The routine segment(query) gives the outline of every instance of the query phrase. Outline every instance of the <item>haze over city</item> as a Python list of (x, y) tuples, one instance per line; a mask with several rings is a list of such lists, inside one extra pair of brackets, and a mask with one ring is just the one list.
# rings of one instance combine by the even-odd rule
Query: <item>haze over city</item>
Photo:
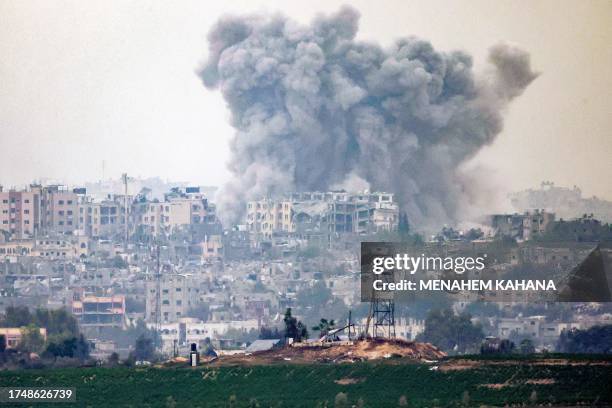
[(612, 406), (612, 136), (612, 24), (612, 3), (608, 0), (424, 0), (204, 1), (0, 0), (0, 403), (71, 402), (73, 406), (230, 407), (333, 407)]

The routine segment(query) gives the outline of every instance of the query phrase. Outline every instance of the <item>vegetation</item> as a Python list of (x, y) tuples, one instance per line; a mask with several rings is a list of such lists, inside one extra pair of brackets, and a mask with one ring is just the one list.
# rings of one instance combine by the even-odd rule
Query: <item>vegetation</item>
[(587, 242), (608, 242), (612, 241), (612, 224), (608, 224), (589, 222), (586, 226), (583, 221), (588, 216), (584, 213), (583, 220), (577, 220), (566, 221), (562, 219), (553, 223), (541, 236), (536, 237), (536, 241), (543, 242), (558, 242), (562, 241)]
[(58, 343), (52, 342), (48, 344), (44, 354), (45, 357), (55, 357), (53, 358), (62, 357), (75, 358), (81, 361), (85, 361), (89, 356), (89, 344), (81, 334), (79, 337), (74, 337), (68, 338)]
[(285, 313), (284, 319), (283, 320), (285, 324), (285, 329), (284, 338), (293, 338), (295, 342), (299, 342), (308, 338), (308, 334), (306, 326), (302, 322), (297, 320), (296, 318), (292, 316), (291, 308), (288, 308)]
[(468, 314), (455, 315), (451, 309), (437, 309), (429, 312), (425, 321), (425, 330), (417, 336), (417, 341), (422, 341), (431, 343), (448, 352), (455, 352), (459, 353), (472, 352), (477, 351), (484, 336), (481, 325), (474, 325), (471, 321), (471, 316)]
[(64, 309), (57, 309), (53, 310), (41, 308), (37, 309), (32, 313), (26, 306), (9, 306), (6, 309), (4, 318), (0, 322), (0, 327), (29, 327), (46, 328), (49, 342), (56, 342), (61, 341), (67, 338), (78, 337), (79, 333), (77, 320), (71, 314)]
[(95, 368), (40, 370), (0, 372), (0, 386), (41, 387), (63, 386), (76, 388), (77, 406), (115, 406), (238, 407), (261, 406), (307, 407), (328, 406), (397, 407), (466, 406), (545, 405), (564, 406), (593, 405), (606, 406), (612, 403), (612, 393), (608, 382), (612, 375), (612, 366), (608, 364), (551, 365), (543, 363), (489, 364), (485, 362), (470, 369), (445, 371), (431, 370), (431, 366), (418, 364), (376, 363), (254, 366), (245, 367), (167, 368)]
[(566, 330), (562, 332), (559, 338), (557, 349), (562, 352), (573, 353), (599, 353), (612, 354), (612, 325), (607, 325), (603, 326), (596, 326), (586, 330)]
[(135, 345), (134, 350), (130, 353), (129, 360), (134, 361), (151, 361), (155, 359), (156, 355), (155, 348), (153, 343), (153, 339), (143, 334), (137, 338)]
[(328, 334), (331, 329), (332, 331), (335, 327), (335, 322), (333, 319), (329, 320), (325, 319), (326, 318), (321, 318), (319, 324), (315, 326), (311, 327), (313, 331), (320, 331), (322, 337)]
[(282, 332), (277, 328), (271, 329), (273, 328), (268, 328), (264, 326), (261, 326), (258, 338), (263, 340), (266, 339), (282, 339), (284, 336)]

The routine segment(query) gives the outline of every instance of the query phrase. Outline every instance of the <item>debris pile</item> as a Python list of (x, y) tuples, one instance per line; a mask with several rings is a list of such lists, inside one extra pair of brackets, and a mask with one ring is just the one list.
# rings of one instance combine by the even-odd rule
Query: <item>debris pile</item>
[(244, 365), (270, 364), (275, 362), (310, 363), (330, 363), (353, 362), (394, 358), (418, 361), (428, 361), (441, 359), (446, 356), (444, 352), (429, 343), (421, 343), (395, 339), (391, 340), (383, 339), (369, 339), (348, 343), (337, 344), (331, 343), (315, 344), (311, 346), (294, 347), (290, 346), (243, 355), (223, 356), (214, 363), (223, 365), (230, 364)]

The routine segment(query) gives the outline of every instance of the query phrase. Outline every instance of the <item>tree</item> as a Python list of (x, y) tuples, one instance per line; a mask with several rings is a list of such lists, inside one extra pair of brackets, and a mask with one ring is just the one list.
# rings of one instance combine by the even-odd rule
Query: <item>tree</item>
[(21, 328), (21, 340), (18, 346), (19, 349), (23, 351), (32, 352), (38, 353), (44, 346), (45, 340), (41, 334), (39, 327), (33, 324), (30, 324), (26, 326)]
[(304, 324), (293, 317), (291, 312), (291, 308), (287, 308), (283, 320), (285, 324), (285, 329), (284, 338), (293, 338), (295, 342), (299, 342), (308, 337), (308, 333), (306, 328)]
[(508, 339), (502, 339), (500, 343), (499, 349), (499, 353), (502, 354), (511, 354), (514, 352), (515, 346), (514, 342)]
[(265, 326), (262, 326), (260, 330), (258, 338), (263, 340), (264, 339), (279, 339), (283, 337), (278, 328), (274, 328), (274, 331), (270, 328), (266, 328)]
[(155, 355), (155, 350), (152, 339), (143, 334), (138, 337), (136, 341), (134, 350), (130, 353), (130, 357), (135, 360), (138, 361), (144, 360), (149, 361), (153, 359)]
[(608, 354), (612, 353), (612, 325), (607, 325), (603, 326), (595, 326), (585, 330), (571, 329), (573, 330), (564, 330), (560, 335), (557, 346), (558, 351), (569, 353), (599, 353)]
[(115, 366), (119, 364), (119, 359), (120, 361), (119, 354), (115, 352), (114, 352), (109, 356), (108, 360), (108, 364), (112, 366)]
[(526, 338), (521, 341), (519, 345), (519, 349), (522, 354), (531, 354), (535, 353), (535, 348), (533, 342), (529, 339)]
[(306, 326), (300, 321), (299, 320), (297, 326), (298, 334), (297, 341), (300, 342), (307, 339), (309, 335)]
[(335, 327), (335, 323), (333, 319), (329, 320), (325, 319), (326, 318), (321, 318), (319, 323), (317, 326), (313, 326), (312, 329), (314, 331), (319, 331), (321, 332), (321, 336), (324, 336), (328, 334), (331, 329), (332, 331)]
[(72, 315), (64, 309), (58, 309), (52, 310), (41, 308), (37, 308), (32, 316), (31, 322), (40, 327), (46, 328), (48, 336), (52, 339), (57, 340), (79, 336), (78, 324), (73, 315)]
[(0, 353), (4, 352), (6, 349), (6, 336), (4, 335), (0, 335)]
[(59, 357), (63, 357), (76, 358), (82, 361), (86, 360), (89, 356), (89, 344), (81, 334), (77, 337), (73, 337), (65, 339), (58, 343), (53, 342), (49, 343), (45, 352), (46, 356)]
[(473, 352), (477, 350), (484, 336), (482, 328), (479, 324), (474, 325), (471, 321), (471, 316), (468, 314), (455, 315), (451, 309), (431, 310), (425, 321), (425, 330), (417, 336), (417, 340), (431, 343), (446, 351), (455, 351), (460, 353), (467, 352)]
[(32, 317), (30, 313), (28, 308), (24, 306), (7, 306), (4, 319), (1, 326), (8, 327), (21, 327), (29, 325), (32, 321)]

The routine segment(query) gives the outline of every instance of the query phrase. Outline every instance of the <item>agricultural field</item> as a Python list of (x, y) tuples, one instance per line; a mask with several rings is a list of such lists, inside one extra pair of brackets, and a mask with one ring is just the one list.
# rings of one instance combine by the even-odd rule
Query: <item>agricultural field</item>
[[(214, 366), (191, 368), (182, 366), (137, 368), (69, 368), (63, 369), (8, 371), (0, 372), (0, 387), (41, 387), (63, 386), (76, 388), (77, 403), (69, 406), (114, 407), (266, 407), (270, 406), (297, 407), (393, 407), (402, 406), (417, 407), (534, 405), (569, 406), (612, 406), (612, 362), (610, 358), (565, 358), (559, 355), (550, 358), (505, 360), (501, 359), (480, 360), (476, 358), (448, 359), (440, 363), (426, 364), (391, 359), (383, 361), (333, 364), (280, 364), (245, 366)], [(39, 407), (44, 405), (37, 403), (31, 406)]]

